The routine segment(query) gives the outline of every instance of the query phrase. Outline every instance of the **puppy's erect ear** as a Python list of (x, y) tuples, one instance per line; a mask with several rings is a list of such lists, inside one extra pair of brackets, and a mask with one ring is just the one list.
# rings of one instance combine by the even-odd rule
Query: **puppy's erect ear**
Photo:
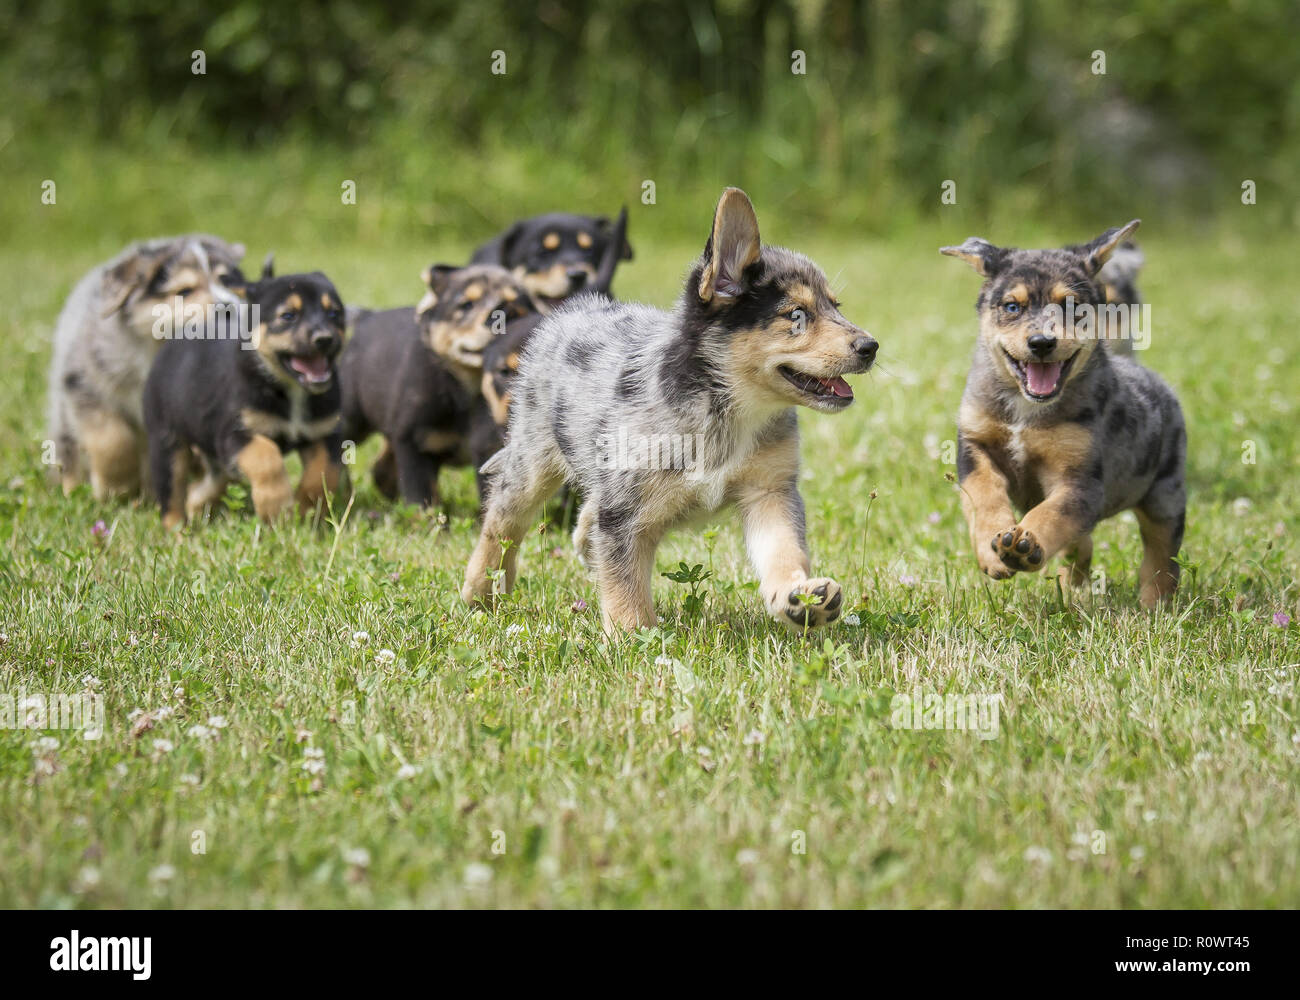
[(509, 268), (513, 266), (510, 262), (514, 260), (518, 243), (526, 228), (525, 222), (521, 221), (513, 224), (498, 238), (497, 245), (499, 253), (475, 262), (494, 263)]
[[(626, 237), (626, 205), (621, 210), (619, 218), (623, 235), (617, 237), (617, 241), (620, 245), (618, 251), (620, 260), (632, 260), (634, 255), (632, 247)], [(611, 222), (607, 216), (598, 216), (594, 220), (599, 231), (608, 238), (615, 238), (616, 234), (611, 232)]]
[[(607, 234), (607, 242), (593, 284), (596, 289), (605, 294), (609, 294), (613, 276), (619, 260), (631, 258), (631, 251), (627, 244), (625, 237), (627, 221), (627, 210), (625, 205), (621, 210), (616, 223)], [(602, 217), (603, 226), (608, 228), (608, 220)], [(625, 252), (620, 252), (620, 243)]]
[(421, 276), (427, 288), (425, 294), (417, 305), (416, 310), (416, 316), (434, 307), (447, 289), (452, 274), (460, 269), (456, 266), (440, 264), (435, 264), (425, 269)]
[(1004, 261), (1007, 251), (993, 245), (982, 238), (970, 237), (958, 246), (940, 247), (940, 253), (965, 260), (982, 276), (989, 277), (996, 273)]
[(738, 188), (730, 187), (725, 190), (717, 205), (712, 232), (704, 252), (705, 262), (697, 293), (702, 301), (709, 302), (717, 297), (729, 300), (738, 297), (743, 292), (743, 278), (745, 270), (760, 258), (761, 244), (756, 214), (746, 194)]
[(174, 248), (169, 246), (152, 249), (140, 248), (103, 275), (101, 315), (106, 318), (121, 310), (135, 293), (143, 292), (153, 283), (165, 266)]
[(1124, 226), (1109, 229), (1082, 248), (1080, 254), (1084, 259), (1086, 269), (1090, 275), (1095, 275), (1107, 261), (1115, 250), (1138, 229), (1141, 220), (1135, 219)]
[(259, 281), (264, 281), (274, 277), (274, 252), (268, 252), (264, 261)]

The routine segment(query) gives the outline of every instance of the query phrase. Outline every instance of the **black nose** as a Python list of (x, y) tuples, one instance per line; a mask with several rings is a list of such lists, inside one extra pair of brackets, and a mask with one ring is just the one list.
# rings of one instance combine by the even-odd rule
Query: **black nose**
[(584, 268), (569, 268), (566, 273), (571, 285), (576, 288), (585, 284), (588, 278), (588, 273)]
[(315, 331), (311, 338), (311, 344), (314, 349), (321, 353), (326, 354), (333, 350), (336, 345), (336, 337), (332, 332), (326, 331)]
[(1030, 336), (1027, 342), (1029, 349), (1037, 356), (1041, 358), (1046, 356), (1052, 352), (1058, 340), (1054, 337), (1039, 333)]
[(878, 349), (878, 342), (868, 336), (861, 336), (854, 340), (852, 346), (854, 350), (863, 360), (870, 361), (874, 359)]

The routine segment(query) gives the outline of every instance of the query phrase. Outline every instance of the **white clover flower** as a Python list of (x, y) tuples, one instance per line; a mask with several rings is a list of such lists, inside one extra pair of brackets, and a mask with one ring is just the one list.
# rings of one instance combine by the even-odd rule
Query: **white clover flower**
[(127, 717), (128, 721), (134, 721), (138, 717), (144, 714), (143, 710), (139, 708), (136, 708), (129, 712)]
[(350, 644), (353, 649), (357, 649), (366, 644), (370, 641), (370, 637), (369, 633), (363, 630), (358, 630), (352, 633), (350, 640)]
[(175, 710), (169, 706), (162, 706), (153, 713), (154, 717), (157, 721), (163, 721), (173, 715)]
[(487, 885), (492, 881), (494, 873), (490, 865), (478, 862), (468, 864), (464, 870), (464, 880), (466, 885), (470, 887), (478, 887)]
[(1024, 858), (1028, 862), (1042, 864), (1050, 864), (1052, 860), (1052, 855), (1050, 851), (1045, 848), (1038, 846), (1031, 846), (1025, 850)]
[(129, 772), (129, 766), (123, 762), (120, 762), (114, 766), (114, 771), (118, 777), (125, 777)]
[(1129, 850), (1130, 857), (1134, 860), (1140, 860), (1144, 858), (1146, 853), (1145, 848), (1139, 845), (1135, 845)]
[(1158, 813), (1154, 810), (1146, 810), (1142, 816), (1143, 820), (1148, 823), (1154, 822), (1158, 817)]
[(844, 624), (854, 627), (860, 626), (861, 622), (859, 615), (855, 613), (851, 613), (843, 617)]
[(736, 856), (736, 862), (742, 866), (751, 866), (757, 864), (760, 860), (760, 855), (758, 851), (752, 848), (746, 848), (739, 851)]
[(153, 868), (148, 875), (149, 880), (156, 883), (167, 882), (174, 878), (177, 872), (174, 866), (170, 864), (164, 863)]
[(84, 688), (91, 690), (99, 689), (102, 685), (99, 679), (92, 675), (88, 674), (81, 677), (81, 683)]
[(673, 665), (674, 659), (666, 654), (662, 654), (654, 659), (654, 664), (658, 666), (668, 667)]
[(396, 653), (390, 649), (380, 649), (375, 658), (376, 663), (380, 665), (390, 665), (396, 660)]
[(1253, 503), (1249, 497), (1238, 497), (1232, 503), (1232, 509), (1234, 514), (1239, 517), (1247, 515), (1253, 507)]
[(362, 847), (357, 848), (348, 848), (343, 851), (343, 858), (345, 862), (356, 867), (365, 868), (369, 866), (371, 862), (371, 857), (369, 851)]
[(99, 885), (101, 880), (101, 876), (99, 870), (92, 866), (87, 866), (82, 868), (78, 874), (76, 882), (78, 889), (82, 891), (93, 889)]
[(304, 758), (319, 760), (323, 759), (325, 755), (322, 749), (313, 746), (304, 747)]
[(221, 729), (226, 728), (228, 724), (226, 718), (222, 716), (212, 716), (207, 720), (207, 725), (214, 729)]
[(401, 765), (396, 773), (396, 778), (404, 780), (414, 778), (419, 772), (419, 768), (408, 763)]
[(154, 739), (153, 746), (155, 752), (161, 754), (169, 753), (174, 750), (174, 744), (169, 739)]
[(310, 775), (316, 776), (324, 773), (326, 769), (325, 763), (321, 760), (309, 759), (303, 761), (300, 766), (302, 770), (306, 771)]
[(179, 780), (181, 784), (192, 787), (199, 786), (200, 780), (197, 775), (187, 773), (180, 776)]
[(765, 735), (757, 729), (753, 729), (743, 737), (743, 744), (748, 746), (759, 745), (763, 744), (765, 740)]
[(60, 743), (58, 739), (50, 736), (44, 736), (35, 741), (33, 744), (34, 749), (38, 752), (45, 754), (53, 753), (59, 749)]
[(202, 741), (211, 739), (216, 735), (216, 731), (206, 726), (197, 724), (190, 727), (187, 731), (188, 736)]

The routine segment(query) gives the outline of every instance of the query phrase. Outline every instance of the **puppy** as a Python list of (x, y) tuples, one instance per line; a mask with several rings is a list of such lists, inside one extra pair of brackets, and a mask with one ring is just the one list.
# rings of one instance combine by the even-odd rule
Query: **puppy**
[(141, 460), (145, 446), (140, 394), (151, 363), (163, 341), (185, 327), (187, 310), (192, 318), (194, 307), (236, 303), (245, 279), (239, 269), (245, 247), (211, 236), (198, 234), (138, 242), (85, 275), (73, 289), (58, 319), (49, 374), (48, 426), (65, 494), (89, 477), (96, 500), (135, 493), (141, 485)]
[(513, 272), (522, 282), (540, 311), (548, 313), (566, 298), (594, 287), (606, 249), (612, 244), (618, 260), (632, 260), (633, 251), (624, 234), (616, 237), (609, 218), (557, 213), (520, 220), (476, 251), (471, 262), (500, 265)]
[[(482, 401), (475, 405), (471, 418), (470, 449), (475, 468), (481, 470), (483, 464), (503, 446), (508, 420), (512, 385), (527, 343), (544, 318), (544, 314), (533, 312), (510, 321), (503, 334), (493, 337), (483, 352)], [(624, 206), (610, 231), (590, 289), (612, 298), (612, 281), (626, 243), (627, 210)], [(490, 480), (479, 471), (480, 497)]]
[[(326, 491), (337, 491), (341, 469), (341, 439), (337, 431), (341, 399), (334, 363), (344, 343), (344, 304), (331, 282), (321, 273), (271, 276), (269, 262), (261, 280), (246, 287), (247, 308), (241, 311), (240, 330), (214, 329), (202, 340), (165, 342), (144, 385), (144, 418), (149, 437), (149, 464), (165, 528), (175, 529), (219, 499), (232, 477), (249, 482), (255, 514), (270, 523), (289, 511), (294, 500), (283, 455), (295, 449), (302, 454), (303, 472), (296, 498), (302, 512), (314, 511)], [(196, 464), (203, 478), (190, 484)]]
[(839, 617), (843, 595), (837, 582), (809, 576), (802, 500), (798, 491), (797, 405), (834, 413), (852, 403), (854, 394), (842, 375), (871, 368), (877, 342), (843, 317), (820, 268), (798, 253), (761, 244), (754, 209), (744, 192), (728, 187), (716, 207), (711, 235), (672, 312), (586, 295), (551, 315), (532, 336), (518, 373), (506, 446), (484, 468), (495, 477), (477, 546), (469, 562), (461, 596), (469, 603), (491, 603), (498, 568), (501, 593), (513, 588), (519, 545), (541, 503), (565, 480), (576, 483), (584, 498), (574, 543), (597, 577), (605, 628), (636, 628), (657, 622), (650, 593), (655, 551), (665, 532), (693, 516), (733, 503), (739, 506), (747, 544), (768, 613), (789, 626), (820, 626)]
[(963, 506), (979, 567), (995, 580), (1041, 569), (1060, 551), (1075, 560), (1063, 577), (1076, 586), (1088, 582), (1092, 549), (1091, 532), (1098, 521), (1130, 508), (1136, 512), (1145, 553), (1139, 573), (1141, 604), (1149, 609), (1175, 592), (1179, 578), (1178, 553), (1185, 528), (1185, 426), (1177, 398), (1164, 381), (1131, 358), (1099, 347), (1094, 318), (1107, 299), (1098, 277), (1103, 265), (1139, 224), (1137, 219), (1122, 228), (1110, 229), (1086, 245), (1058, 250), (1005, 250), (976, 237), (940, 252), (966, 260), (985, 279), (977, 303), (980, 334), (959, 414), (958, 470)]
[(478, 403), (483, 371), (483, 353), (497, 333), (504, 334), (509, 324), (536, 312), (523, 285), (504, 269), (493, 265), (472, 265), (462, 268), (439, 265), (425, 271), (426, 294), (418, 306), (357, 315), (353, 335), (339, 362), (342, 386), (342, 439), (360, 442), (376, 431), (385, 435), (386, 445), (373, 470), (377, 486), (386, 496), (424, 507), (438, 504), (438, 472), (443, 464), (464, 465), (471, 460), (469, 440), (472, 413)]

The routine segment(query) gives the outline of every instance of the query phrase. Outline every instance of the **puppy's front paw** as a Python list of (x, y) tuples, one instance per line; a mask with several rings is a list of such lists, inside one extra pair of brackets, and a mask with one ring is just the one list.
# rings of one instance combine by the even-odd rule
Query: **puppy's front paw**
[(1020, 525), (994, 536), (991, 542), (990, 549), (1006, 567), (1013, 571), (1033, 572), (1041, 569), (1044, 563), (1044, 550), (1032, 534)]
[(842, 590), (836, 582), (828, 578), (815, 578), (798, 582), (786, 595), (784, 607), (772, 609), (774, 616), (785, 624), (799, 629), (820, 627), (835, 621), (841, 613), (843, 598)]

